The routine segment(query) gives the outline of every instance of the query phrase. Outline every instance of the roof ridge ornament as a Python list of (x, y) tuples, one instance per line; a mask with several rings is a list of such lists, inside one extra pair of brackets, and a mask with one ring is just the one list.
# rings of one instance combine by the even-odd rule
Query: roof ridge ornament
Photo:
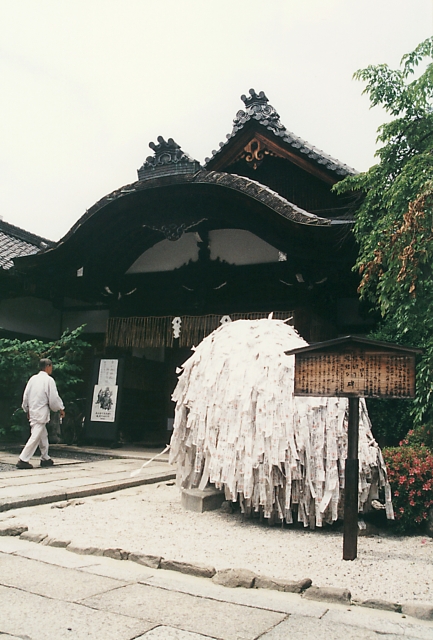
[(250, 95), (248, 98), (244, 93), (241, 98), (247, 108), (251, 106), (253, 103), (262, 104), (266, 104), (270, 101), (262, 90), (258, 95), (253, 88), (248, 91)]
[(255, 89), (250, 89), (248, 97), (242, 94), (241, 99), (244, 103), (246, 110), (242, 110), (238, 111), (233, 122), (233, 130), (231, 136), (243, 127), (247, 120), (254, 119), (258, 121), (264, 126), (272, 130), (275, 134), (279, 135), (286, 130), (285, 126), (280, 122), (279, 115), (273, 106), (269, 104), (269, 100), (263, 91), (256, 93)]
[[(169, 155), (174, 154), (175, 160), (180, 159), (183, 153), (179, 145), (170, 137), (166, 142), (162, 136), (158, 136), (157, 140), (159, 144), (155, 144), (154, 142), (149, 142), (149, 146), (155, 153), (155, 157), (148, 157), (146, 161), (159, 161), (164, 154), (168, 154)], [(166, 163), (163, 159), (161, 163)]]
[(162, 136), (157, 137), (158, 144), (150, 141), (149, 146), (154, 152), (154, 156), (148, 156), (142, 166), (138, 171), (138, 177), (139, 181), (145, 180), (151, 178), (177, 174), (195, 173), (201, 169), (200, 163), (184, 152), (178, 144), (170, 137), (166, 142)]
[(291, 132), (281, 123), (279, 114), (269, 102), (266, 95), (262, 90), (258, 93), (253, 89), (249, 89), (249, 96), (242, 95), (241, 99), (244, 103), (246, 109), (238, 111), (234, 119), (232, 132), (226, 136), (227, 140), (221, 143), (219, 149), (212, 152), (211, 158), (205, 158), (205, 168), (209, 170), (216, 168), (213, 161), (217, 157), (236, 135), (240, 131), (252, 120), (257, 122), (280, 139), (281, 141), (294, 149), (296, 154), (302, 154), (327, 171), (334, 172), (338, 176), (354, 175), (358, 171), (330, 156), (302, 139)]

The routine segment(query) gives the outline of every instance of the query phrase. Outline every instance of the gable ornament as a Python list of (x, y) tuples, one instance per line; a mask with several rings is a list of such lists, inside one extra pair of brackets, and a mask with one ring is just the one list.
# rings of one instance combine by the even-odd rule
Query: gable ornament
[(260, 140), (254, 137), (245, 145), (242, 151), (236, 159), (235, 161), (243, 159), (255, 170), (260, 166), (266, 156), (272, 156), (277, 157), (276, 154), (269, 150), (269, 148)]

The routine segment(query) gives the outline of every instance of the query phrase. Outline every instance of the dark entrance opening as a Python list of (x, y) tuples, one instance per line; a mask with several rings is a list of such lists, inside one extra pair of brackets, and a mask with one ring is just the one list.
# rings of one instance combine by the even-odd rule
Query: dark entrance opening
[(158, 446), (167, 444), (170, 439), (174, 416), (174, 404), (170, 398), (177, 382), (176, 370), (191, 354), (191, 348), (180, 348), (175, 345), (171, 347), (166, 347), (134, 349), (124, 353), (125, 359), (125, 369), (123, 385), (122, 405), (120, 409), (120, 437), (122, 441), (147, 446)]

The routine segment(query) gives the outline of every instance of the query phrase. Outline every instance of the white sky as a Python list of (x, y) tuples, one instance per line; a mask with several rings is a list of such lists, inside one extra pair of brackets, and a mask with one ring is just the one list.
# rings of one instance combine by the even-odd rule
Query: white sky
[(324, 151), (361, 171), (374, 164), (376, 129), (385, 117), (379, 108), (370, 111), (368, 98), (362, 95), (363, 84), (352, 79), (353, 72), (368, 65), (386, 62), (396, 68), (402, 56), (433, 33), (433, 0), (0, 0), (0, 214), (6, 221), (56, 241), (63, 236), (87, 208), (109, 192), (137, 179), (136, 171), (151, 152), (147, 144), (158, 136), (173, 137), (186, 152), (203, 162), (231, 130), (235, 113), (244, 106), (239, 97), (251, 88), (264, 91), (287, 128)]

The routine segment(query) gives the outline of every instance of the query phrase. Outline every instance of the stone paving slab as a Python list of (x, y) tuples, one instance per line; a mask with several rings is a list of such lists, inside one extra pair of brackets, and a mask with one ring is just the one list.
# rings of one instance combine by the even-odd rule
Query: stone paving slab
[[(135, 459), (122, 458), (124, 459), (116, 458), (104, 458), (100, 460), (94, 460), (87, 462), (81, 462), (81, 464), (85, 464), (97, 468), (102, 468), (104, 467), (111, 468), (113, 462), (114, 464), (115, 462), (116, 468), (138, 468), (143, 464)], [(166, 466), (166, 463), (161, 462), (157, 461), (150, 463), (154, 465), (162, 464)]]
[(12, 472), (0, 472), (0, 487), (16, 486), (20, 486), (27, 483), (28, 484), (38, 483), (42, 484), (73, 477), (90, 475), (91, 472), (90, 467), (84, 469), (80, 466), (73, 466), (69, 465), (64, 467), (36, 468), (35, 469)]
[[(0, 462), (15, 465), (17, 462), (19, 455), (18, 453), (14, 453), (14, 454), (0, 450)], [(54, 454), (49, 456), (52, 457), (55, 463), (60, 465), (63, 464), (67, 465), (71, 464), (75, 464), (82, 461), (76, 459), (66, 458), (62, 458), (58, 457)], [(39, 467), (40, 461), (40, 456), (33, 456), (29, 462), (35, 467)]]
[(113, 458), (89, 463), (82, 462), (78, 465), (65, 467), (55, 467), (48, 469), (36, 469), (12, 473), (0, 473), (0, 512), (18, 508), (102, 494), (150, 483), (170, 480), (175, 478), (175, 470), (164, 462), (152, 462), (137, 475), (130, 477), (132, 473), (140, 468), (140, 460), (122, 459)]
[(16, 498), (31, 497), (45, 493), (45, 489), (47, 494), (52, 495), (54, 492), (62, 490), (65, 494), (64, 488), (57, 485), (57, 481), (46, 483), (45, 486), (39, 483), (16, 486), (11, 486), (0, 490), (0, 502), (6, 501), (8, 499)]
[(20, 540), (19, 537), (6, 537), (0, 536), (0, 552), (12, 554), (12, 553), (29, 551), (36, 548), (35, 544), (31, 542)]
[[(17, 475), (12, 475), (8, 478), (5, 478), (5, 472), (0, 473), (0, 491), (6, 490), (7, 491), (10, 486), (15, 487), (26, 486), (30, 485), (29, 474), (34, 474), (31, 480), (33, 484), (34, 483), (42, 484), (45, 482), (33, 472), (29, 471), (26, 477), (21, 477)], [(48, 482), (52, 481), (52, 477), (51, 479), (46, 481)]]
[[(412, 618), (398, 613), (338, 604), (320, 603), (303, 599), (300, 595), (259, 589), (229, 589), (202, 578), (170, 571), (146, 568), (127, 560), (122, 561), (102, 556), (82, 556), (61, 548), (49, 547), (14, 538), (0, 538), (0, 569), (0, 582), (12, 582), (14, 586), (0, 587), (0, 640), (3, 633), (32, 639), (93, 638), (93, 627), (87, 635), (81, 633), (89, 608), (99, 614), (94, 625), (102, 625), (100, 613), (106, 618), (113, 616), (117, 636), (108, 634), (103, 627), (96, 628), (101, 634), (98, 640), (116, 638), (123, 640), (197, 640), (206, 638), (216, 640), (250, 640), (254, 639), (273, 640), (325, 637), (329, 640), (379, 640), (384, 637), (390, 640), (431, 640), (433, 636), (433, 623)], [(50, 624), (53, 610), (60, 611), (72, 616), (75, 626), (67, 628), (78, 632), (73, 635), (66, 634), (59, 620), (52, 627), (53, 633), (43, 634), (44, 614)], [(68, 601), (88, 588), (102, 587), (102, 592), (73, 603)], [(12, 617), (13, 625), (4, 627), (3, 620), (11, 605), (25, 608)], [(145, 625), (137, 633), (137, 626), (129, 636), (131, 618)], [(43, 607), (38, 606), (36, 614), (32, 615), (38, 602), (44, 602)], [(73, 605), (81, 605), (84, 609), (69, 609)], [(65, 595), (67, 584), (73, 585)], [(296, 602), (304, 608), (296, 610)], [(39, 625), (33, 634), (35, 621)], [(148, 574), (143, 580), (142, 571)], [(49, 602), (56, 602), (54, 609)], [(152, 581), (160, 582), (157, 587)], [(53, 588), (60, 583), (60, 589)]]
[(43, 493), (37, 494), (33, 496), (24, 498), (17, 497), (4, 500), (0, 500), (0, 512), (4, 511), (43, 504), (48, 504), (54, 502), (63, 501), (67, 499), (67, 494), (63, 492), (53, 491), (47, 491)]
[[(83, 474), (78, 477), (64, 479), (55, 481), (55, 485), (61, 489), (70, 488), (74, 488), (82, 486), (97, 485), (104, 484), (107, 482), (107, 478), (101, 475), (97, 477), (88, 476)], [(115, 482), (124, 478), (124, 474), (117, 474), (118, 477), (114, 476)]]
[[(76, 445), (61, 445), (57, 444), (53, 446), (53, 451), (58, 450), (63, 450), (71, 453), (75, 452), (79, 453), (84, 451), (91, 454), (97, 455), (112, 456), (118, 458), (136, 459), (142, 461), (149, 460), (162, 452), (163, 448), (149, 448), (138, 446), (131, 446), (127, 445), (114, 450), (110, 448), (86, 446), (85, 449)], [(169, 454), (167, 452), (158, 456), (158, 460), (166, 462), (168, 461)]]
[(126, 561), (119, 561), (110, 557), (96, 556), (89, 556), (94, 559), (94, 563), (82, 568), (81, 570), (96, 575), (108, 577), (119, 580), (140, 582), (148, 580), (154, 575), (155, 571), (133, 562)]
[(253, 640), (286, 618), (284, 614), (217, 601), (139, 584), (122, 587), (120, 599), (118, 591), (110, 592), (83, 600), (82, 604), (113, 613), (120, 613), (145, 619), (152, 622), (179, 628), (185, 630), (227, 640)]
[[(54, 468), (50, 468), (50, 473), (47, 473), (46, 468), (37, 468), (37, 469), (29, 470), (22, 472), (17, 471), (5, 472), (0, 472), (0, 487), (2, 488), (10, 486), (17, 486), (29, 484), (31, 479), (32, 482), (37, 482), (42, 484), (53, 480), (53, 476), (56, 472), (62, 474), (59, 476), (67, 478), (70, 473), (70, 468), (62, 469), (57, 468), (55, 473)], [(74, 471), (74, 475), (79, 475), (80, 473), (75, 467)], [(84, 470), (82, 474), (87, 475)]]
[(65, 499), (69, 500), (75, 498), (86, 497), (108, 493), (115, 491), (147, 484), (151, 484), (170, 480), (174, 478), (175, 474), (168, 471), (155, 475), (144, 476), (139, 479), (127, 479), (114, 482), (107, 482), (103, 484), (91, 485), (88, 487), (82, 487), (67, 490)]
[(419, 619), (414, 625), (414, 618), (408, 618), (399, 614), (387, 611), (354, 607), (335, 606), (328, 611), (324, 619), (328, 624), (347, 625), (370, 631), (375, 631), (383, 635), (387, 634), (407, 637), (419, 640), (432, 640), (433, 636), (433, 626), (431, 622), (425, 622)]
[(35, 640), (128, 640), (135, 639), (155, 626), (153, 623), (122, 615), (92, 609), (80, 604), (64, 602), (25, 592), (17, 589), (0, 586), (0, 600), (1, 604), (0, 619), (0, 631), (13, 636)]
[[(134, 640), (205, 640), (210, 638), (210, 636), (199, 634), (164, 626), (155, 627), (155, 628), (147, 632)], [(0, 640), (3, 640), (3, 637), (0, 637)]]
[(88, 574), (84, 581), (82, 572), (69, 568), (60, 567), (53, 564), (49, 565), (42, 562), (14, 555), (0, 554), (1, 571), (0, 576), (0, 585), (11, 587), (42, 596), (64, 601), (73, 602), (117, 588), (125, 583), (106, 577)]
[(194, 596), (200, 596), (219, 601), (240, 605), (254, 607), (287, 614), (295, 614), (320, 618), (324, 616), (328, 609), (326, 604), (304, 600), (297, 594), (261, 589), (227, 588), (216, 584), (209, 580), (205, 580), (171, 571), (155, 571), (152, 577), (140, 580), (144, 585), (157, 586), (164, 589), (170, 589)]
[(61, 567), (79, 569), (97, 564), (99, 559), (97, 556), (86, 556), (70, 553), (66, 553), (64, 548), (51, 547), (39, 544), (17, 540), (16, 543), (21, 542), (23, 546), (21, 547), (17, 544), (11, 547), (11, 551), (5, 551), (3, 542), (6, 538), (0, 538), (0, 550), (5, 552), (12, 553), (18, 556)]
[[(262, 636), (260, 640), (303, 640), (317, 638), (326, 638), (326, 640), (379, 640), (384, 637), (373, 631), (363, 630), (342, 624), (330, 623), (325, 621), (301, 616), (293, 615)], [(402, 636), (386, 635), (386, 640), (401, 640)]]

